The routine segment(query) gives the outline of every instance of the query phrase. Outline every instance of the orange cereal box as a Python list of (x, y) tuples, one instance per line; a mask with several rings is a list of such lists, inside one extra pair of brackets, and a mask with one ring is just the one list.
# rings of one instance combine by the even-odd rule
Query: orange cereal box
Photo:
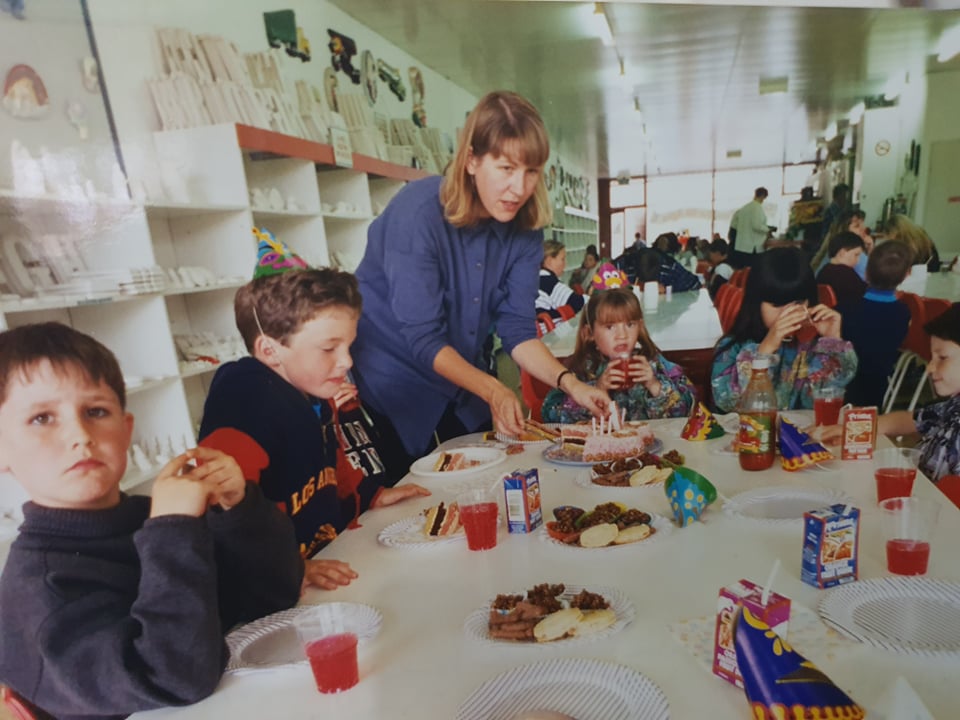
[(856, 459), (868, 459), (872, 458), (876, 440), (878, 411), (876, 407), (846, 407), (842, 412), (841, 458), (845, 460)]

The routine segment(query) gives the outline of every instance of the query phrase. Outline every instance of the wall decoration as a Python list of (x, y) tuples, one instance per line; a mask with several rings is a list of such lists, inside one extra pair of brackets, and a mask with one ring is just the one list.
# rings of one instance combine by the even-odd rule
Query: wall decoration
[(351, 80), (355, 84), (361, 84), (361, 71), (352, 64), (352, 59), (357, 53), (356, 43), (353, 39), (329, 28), (327, 31), (330, 38), (328, 45), (331, 55), (331, 65), (335, 71), (343, 71)]
[(8, 13), (18, 20), (25, 20), (25, 0), (0, 0), (0, 10)]
[(324, 78), (324, 87), (327, 104), (329, 110), (334, 113), (338, 113), (339, 109), (337, 93), (338, 80), (334, 69), (329, 67), (324, 70), (323, 76)]
[(274, 48), (284, 47), (288, 55), (299, 58), (304, 62), (310, 61), (311, 57), (310, 44), (301, 27), (296, 24), (295, 12), (290, 9), (263, 13), (265, 28), (269, 45)]
[(24, 64), (18, 64), (8, 72), (4, 85), (3, 105), (12, 116), (23, 119), (35, 119), (43, 117), (49, 110), (49, 98), (43, 82), (39, 75), (29, 66)]
[(367, 100), (372, 107), (375, 103), (377, 98), (377, 81), (378, 77), (376, 60), (370, 50), (365, 50), (362, 55), (362, 60), (363, 86)]
[(81, 61), (81, 70), (83, 86), (87, 92), (94, 93), (98, 93), (100, 88), (99, 83), (99, 70), (97, 61), (91, 56), (86, 56)]
[(377, 63), (379, 76), (381, 80), (387, 84), (390, 90), (401, 102), (405, 100), (406, 94), (406, 89), (403, 83), (397, 68), (390, 65), (380, 58)]
[(411, 85), (412, 99), (413, 104), (412, 119), (415, 125), (422, 128), (427, 126), (427, 119), (424, 104), (425, 87), (421, 71), (416, 67), (410, 67), (408, 70), (408, 77)]
[(69, 122), (76, 130), (81, 140), (87, 140), (89, 133), (87, 122), (87, 111), (85, 105), (79, 100), (74, 99), (67, 102), (65, 110), (65, 114)]

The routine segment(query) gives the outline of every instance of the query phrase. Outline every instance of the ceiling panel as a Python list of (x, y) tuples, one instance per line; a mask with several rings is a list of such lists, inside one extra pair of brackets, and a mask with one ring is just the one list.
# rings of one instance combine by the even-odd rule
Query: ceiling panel
[[(592, 32), (593, 3), (510, 0), (330, 0), (333, 4), (476, 96), (497, 88), (513, 89), (530, 98), (543, 112), (555, 144), (601, 178), (627, 169), (633, 174), (669, 173), (783, 162), (812, 157), (811, 143), (830, 121), (841, 119), (863, 96), (880, 94), (890, 75), (905, 68), (915, 74), (960, 69), (960, 59), (941, 65), (930, 55), (943, 29), (960, 24), (960, 10), (864, 7), (888, 4), (858, 0), (835, 0), (836, 7), (784, 7), (780, 5), (707, 5), (628, 2), (603, 3), (616, 40), (616, 50), (605, 47)], [(766, 95), (758, 93), (760, 78), (788, 77), (788, 92)], [(743, 150), (741, 159), (726, 160), (727, 150)], [(620, 78), (618, 56), (623, 59), (627, 78)]]

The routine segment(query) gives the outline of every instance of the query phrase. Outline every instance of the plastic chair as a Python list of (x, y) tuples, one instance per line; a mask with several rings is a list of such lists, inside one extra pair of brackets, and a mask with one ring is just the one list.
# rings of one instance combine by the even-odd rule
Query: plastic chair
[(733, 286), (728, 282), (722, 286), (718, 292), (717, 299), (717, 309), (722, 331), (727, 334), (732, 328), (740, 309), (743, 299), (744, 291), (739, 287)]
[(914, 390), (908, 409), (912, 411), (916, 405), (923, 387), (928, 380), (925, 369), (930, 356), (929, 345), (929, 338), (922, 328), (925, 323), (925, 309), (923, 299), (913, 293), (901, 293), (900, 298), (909, 308), (911, 317), (907, 335), (901, 348), (901, 352), (888, 383), (882, 405), (882, 413), (888, 413), (893, 409), (900, 392), (904, 380), (912, 368), (916, 367), (924, 371)]
[(744, 288), (750, 271), (749, 267), (736, 269), (732, 274), (728, 282), (730, 284), (741, 289)]
[(820, 283), (818, 286), (818, 302), (831, 308), (835, 308), (837, 304), (837, 298), (834, 290), (831, 285)]
[(584, 295), (585, 293), (584, 289), (582, 285), (578, 283), (574, 283), (570, 286), (574, 291), (581, 295)]
[(553, 388), (545, 383), (537, 379), (521, 368), (520, 371), (520, 380), (521, 394), (524, 402), (529, 409), (531, 418), (538, 422), (542, 422), (541, 408), (547, 393)]
[(562, 320), (566, 321), (572, 319), (576, 315), (576, 311), (569, 305), (563, 305), (556, 310), (560, 315)]
[(555, 330), (555, 325), (553, 317), (548, 312), (541, 312), (536, 315), (538, 337), (541, 337), (548, 332)]

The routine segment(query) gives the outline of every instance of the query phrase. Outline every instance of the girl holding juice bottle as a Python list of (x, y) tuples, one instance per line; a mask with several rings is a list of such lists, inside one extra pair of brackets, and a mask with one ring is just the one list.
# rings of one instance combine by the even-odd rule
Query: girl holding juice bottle
[[(593, 293), (581, 321), (576, 348), (567, 365), (578, 378), (607, 392), (625, 412), (627, 421), (665, 417), (686, 417), (696, 402), (693, 387), (681, 367), (665, 359), (651, 339), (645, 327), (641, 305), (636, 296), (627, 288), (617, 288)], [(543, 421), (568, 423), (589, 419), (591, 414), (560, 390), (551, 390), (543, 402), (542, 413)]]
[(769, 369), (779, 410), (814, 407), (813, 387), (831, 387), (844, 388), (855, 374), (858, 359), (851, 343), (841, 338), (841, 316), (835, 310), (818, 303), (817, 285), (812, 271), (798, 248), (773, 248), (758, 255), (747, 278), (742, 305), (731, 329), (717, 344), (712, 371), (712, 388), (715, 405), (724, 412), (736, 410), (751, 377), (751, 363), (757, 355), (771, 356)]

